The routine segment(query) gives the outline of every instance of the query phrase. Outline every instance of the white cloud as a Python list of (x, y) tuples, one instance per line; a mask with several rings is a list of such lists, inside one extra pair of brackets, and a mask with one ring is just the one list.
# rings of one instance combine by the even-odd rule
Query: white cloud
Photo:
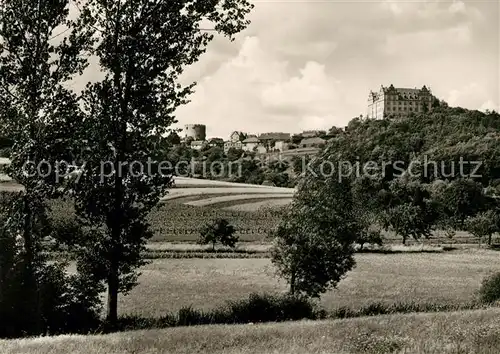
[[(418, 1), (280, 1), (255, 0), (256, 6), (250, 17), (252, 22), (248, 29), (238, 35), (233, 43), (218, 37), (211, 43), (200, 61), (188, 68), (181, 79), (183, 83), (199, 82), (191, 103), (178, 109), (177, 116), (180, 124), (195, 122), (207, 124), (208, 134), (225, 136), (232, 130), (244, 130), (249, 132), (280, 131), (297, 131), (303, 129), (328, 128), (334, 125), (344, 126), (352, 117), (366, 112), (366, 98), (369, 90), (392, 83), (397, 86), (413, 87), (427, 85), (451, 104), (470, 108), (491, 107), (499, 103), (498, 90), (498, 4), (487, 2), (432, 0)], [(79, 89), (89, 80), (99, 79), (100, 75), (94, 63), (74, 85)]]
[(279, 59), (263, 49), (259, 40), (255, 37), (246, 37), (237, 56), (228, 60), (214, 73), (201, 81), (191, 104), (181, 108), (178, 113), (179, 123), (197, 122), (206, 124), (209, 135), (227, 136), (230, 132), (237, 129), (253, 133), (258, 133), (277, 130), (295, 132), (303, 129), (326, 128), (336, 124), (332, 117), (341, 99), (339, 83), (327, 74), (324, 65), (310, 61), (297, 73), (290, 75), (288, 63)]
[(434, 54), (434, 55), (445, 48), (448, 50), (453, 49), (460, 48), (471, 43), (471, 36), (470, 27), (464, 24), (441, 30), (426, 30), (418, 32), (414, 32), (398, 34), (391, 34), (387, 36), (384, 48), (384, 52), (389, 55), (406, 56), (414, 54), (420, 56)]
[(381, 3), (381, 7), (386, 10), (392, 13), (393, 15), (398, 16), (402, 14), (403, 13), (403, 9), (400, 3), (394, 1), (388, 0), (386, 0)]
[(487, 100), (489, 101), (484, 102), (479, 109), (480, 111), (484, 111), (488, 110), (490, 111), (495, 110), (496, 112), (500, 112), (500, 105), (496, 103), (491, 100)]
[(464, 2), (462, 1), (453, 1), (453, 3), (448, 7), (449, 12), (454, 13), (452, 14), (459, 13), (466, 13), (466, 6)]
[(308, 62), (303, 69), (300, 70), (300, 75), (293, 77), (289, 80), (277, 83), (269, 87), (262, 92), (262, 99), (264, 106), (273, 108), (280, 107), (291, 107), (299, 114), (313, 114), (327, 115), (334, 109), (339, 93), (336, 82), (327, 76), (324, 65), (314, 62)]
[(487, 90), (485, 85), (482, 85), (476, 82), (473, 82), (469, 84), (464, 86), (459, 89), (450, 90), (447, 101), (451, 106), (459, 106), (470, 109), (476, 109), (484, 111), (485, 109), (494, 110), (492, 109), (498, 110), (499, 106), (494, 100), (492, 96)]

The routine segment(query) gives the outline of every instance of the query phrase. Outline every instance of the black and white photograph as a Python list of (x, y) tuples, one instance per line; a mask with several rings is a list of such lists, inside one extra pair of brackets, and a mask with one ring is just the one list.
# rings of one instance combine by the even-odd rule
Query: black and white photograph
[(0, 0), (0, 354), (500, 354), (500, 0)]

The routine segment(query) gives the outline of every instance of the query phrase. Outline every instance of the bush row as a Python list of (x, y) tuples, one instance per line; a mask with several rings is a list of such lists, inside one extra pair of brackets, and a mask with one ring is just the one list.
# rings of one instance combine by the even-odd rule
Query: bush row
[(293, 321), (296, 320), (326, 318), (326, 312), (316, 309), (316, 304), (305, 298), (287, 295), (251, 294), (248, 299), (229, 302), (225, 305), (210, 311), (204, 311), (187, 307), (181, 308), (176, 314), (168, 314), (162, 317), (156, 318), (146, 318), (138, 316), (125, 316), (120, 318), (119, 325), (120, 330), (130, 330), (184, 326), (215, 324), (241, 324), (271, 322)]
[[(251, 294), (248, 298), (237, 301), (231, 301), (216, 309), (205, 311), (187, 307), (181, 308), (177, 313), (169, 313), (164, 316), (155, 318), (147, 318), (133, 315), (120, 317), (118, 325), (111, 328), (104, 322), (99, 322), (94, 318), (86, 322), (87, 333), (104, 333), (115, 331), (142, 330), (146, 329), (215, 324), (248, 324), (303, 320), (336, 319), (404, 313), (425, 312), (439, 312), (478, 309), (487, 307), (479, 302), (461, 303), (420, 303), (414, 302), (387, 304), (376, 302), (357, 309), (341, 307), (331, 312), (320, 309), (315, 302), (303, 297), (284, 294), (275, 295), (267, 294)], [(79, 326), (78, 330), (67, 328), (70, 332), (76, 331), (81, 333), (85, 330)], [(62, 333), (65, 331), (56, 331), (49, 334)]]
[(353, 309), (346, 307), (340, 307), (331, 312), (328, 316), (328, 318), (335, 319), (382, 315), (407, 313), (426, 312), (446, 312), (479, 309), (487, 306), (475, 301), (470, 302), (462, 303), (430, 303), (404, 302), (388, 304), (379, 302), (371, 303), (358, 309)]
[(230, 252), (207, 252), (203, 251), (193, 252), (173, 252), (169, 251), (157, 252), (148, 252), (143, 253), (145, 259), (161, 259), (165, 258), (180, 259), (199, 258), (204, 259), (210, 259), (214, 258), (219, 259), (236, 259), (259, 258), (270, 258), (269, 252), (246, 253)]
[(196, 310), (191, 307), (184, 307), (177, 312), (157, 318), (146, 318), (139, 316), (125, 316), (120, 318), (119, 330), (132, 330), (214, 324), (252, 324), (256, 323), (290, 321), (307, 319), (311, 320), (330, 319), (338, 319), (368, 316), (422, 312), (442, 312), (488, 308), (479, 302), (459, 303), (420, 303), (414, 302), (387, 304), (378, 302), (369, 304), (358, 309), (352, 309), (345, 307), (341, 307), (331, 312), (319, 309), (315, 303), (305, 298), (286, 295), (252, 294), (248, 299), (232, 302), (228, 302), (225, 306), (209, 311)]

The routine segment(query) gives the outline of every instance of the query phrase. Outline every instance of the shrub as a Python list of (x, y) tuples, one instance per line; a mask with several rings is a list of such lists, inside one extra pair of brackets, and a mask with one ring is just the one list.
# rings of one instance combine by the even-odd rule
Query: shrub
[(100, 302), (99, 293), (92, 290), (91, 286), (78, 275), (67, 275), (65, 271), (66, 263), (56, 263), (40, 266), (37, 271), (38, 297), (39, 295), (38, 309), (33, 309), (26, 305), (30, 303), (29, 294), (33, 293), (26, 289), (26, 272), (21, 262), (10, 269), (9, 275), (2, 284), (2, 300), (0, 304), (0, 315), (3, 324), (7, 322), (8, 326), (0, 326), (0, 337), (17, 337), (36, 334), (86, 333), (91, 330), (97, 328), (100, 323), (99, 314), (100, 310), (99, 306)]
[(274, 322), (305, 319), (304, 318), (312, 319), (316, 318), (314, 305), (306, 297), (287, 295), (251, 294), (248, 299), (228, 303), (228, 316), (233, 323), (245, 323)]
[(484, 279), (482, 283), (481, 287), (479, 291), (480, 300), (484, 303), (492, 303), (500, 299), (500, 271)]
[[(67, 263), (63, 262), (47, 261), (44, 252), (38, 252), (30, 268), (27, 262), (23, 240), (7, 227), (5, 211), (0, 217), (0, 337), (17, 337), (29, 335), (50, 334), (56, 334), (72, 332), (85, 333), (98, 327), (100, 323), (100, 289), (97, 283), (79, 269), (76, 275), (68, 275), (66, 271)], [(4, 202), (8, 201), (8, 196), (0, 195)]]
[(9, 158), (10, 158), (11, 150), (11, 148), (9, 147), (3, 147), (5, 148), (0, 148), (0, 157)]
[(235, 246), (238, 239), (234, 234), (236, 230), (226, 219), (218, 218), (212, 222), (208, 224), (201, 230), (200, 235), (198, 242), (200, 244), (212, 244), (212, 250), (215, 250), (215, 244), (218, 242), (225, 246), (231, 247), (231, 248)]

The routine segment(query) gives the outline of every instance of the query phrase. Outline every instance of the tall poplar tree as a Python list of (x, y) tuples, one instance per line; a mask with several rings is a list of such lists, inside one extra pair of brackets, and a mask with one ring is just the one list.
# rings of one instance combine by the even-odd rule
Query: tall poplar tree
[(21, 239), (25, 279), (27, 322), (32, 321), (31, 331), (39, 332), (41, 323), (40, 312), (40, 267), (44, 264), (41, 256), (40, 241), (46, 234), (46, 201), (57, 189), (57, 167), (55, 161), (65, 154), (65, 145), (61, 144), (78, 115), (77, 97), (64, 84), (85, 68), (86, 60), (82, 53), (90, 38), (88, 33), (80, 31), (83, 21), (75, 22), (68, 20), (69, 0), (46, 1), (2, 0), (0, 9), (0, 134), (13, 142), (7, 173), (13, 180), (22, 185), (23, 190), (10, 206), (5, 227), (14, 238), (17, 234)]
[(118, 293), (129, 291), (136, 281), (138, 269), (144, 262), (140, 255), (151, 232), (145, 217), (165, 193), (171, 182), (172, 172), (157, 162), (155, 156), (162, 136), (169, 132), (169, 128), (175, 120), (174, 114), (177, 107), (188, 102), (188, 97), (195, 85), (181, 86), (178, 79), (185, 67), (197, 61), (216, 32), (231, 38), (247, 26), (248, 22), (245, 18), (253, 6), (244, 0), (89, 0), (80, 10), (90, 14), (87, 24), (89, 31), (95, 31), (98, 40), (92, 52), (98, 59), (103, 79), (87, 85), (82, 95), (85, 114), (77, 140), (82, 147), (88, 146), (82, 158), (85, 163), (74, 186), (77, 213), (85, 220), (94, 225), (102, 225), (102, 231), (92, 241), (92, 247), (87, 247), (89, 264), (93, 264), (94, 272), (100, 274), (108, 289), (107, 319), (112, 326), (117, 320)]

